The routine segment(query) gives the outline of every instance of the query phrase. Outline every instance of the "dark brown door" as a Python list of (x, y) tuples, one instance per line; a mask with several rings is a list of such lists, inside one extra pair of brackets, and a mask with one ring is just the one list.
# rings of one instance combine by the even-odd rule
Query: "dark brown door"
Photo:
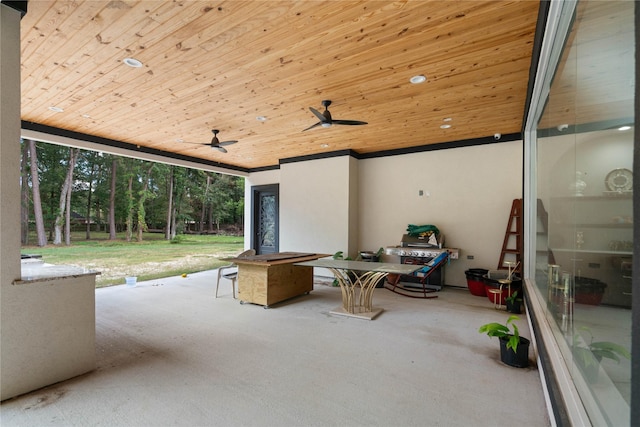
[(279, 184), (259, 186), (252, 187), (252, 204), (253, 202), (252, 217), (253, 229), (251, 247), (255, 249), (257, 254), (264, 254), (277, 253), (279, 250), (279, 229), (278, 225), (279, 211)]

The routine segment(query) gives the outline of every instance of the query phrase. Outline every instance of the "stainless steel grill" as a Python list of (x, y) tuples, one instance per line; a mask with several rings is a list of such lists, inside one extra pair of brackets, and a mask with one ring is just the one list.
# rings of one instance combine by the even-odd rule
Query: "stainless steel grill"
[[(437, 237), (437, 244), (430, 244), (427, 240), (405, 234), (401, 240), (400, 245), (385, 248), (385, 254), (399, 256), (402, 264), (417, 264), (424, 265), (443, 252), (449, 252), (449, 259), (457, 259), (459, 253), (458, 249), (448, 248), (444, 248), (444, 236), (441, 232)], [(444, 284), (444, 272), (442, 268), (438, 268), (437, 271), (434, 271), (429, 278), (426, 286), (431, 289), (440, 290)], [(420, 277), (414, 276), (402, 276), (401, 283), (404, 287), (420, 287), (424, 286), (420, 282)]]
[(457, 259), (459, 251), (453, 248), (444, 248), (444, 236), (441, 232), (438, 237), (438, 245), (436, 246), (429, 244), (426, 240), (404, 234), (399, 245), (385, 248), (385, 254), (390, 255), (394, 255), (402, 257), (406, 257), (429, 258), (429, 260), (437, 256), (444, 251), (449, 252), (450, 259)]

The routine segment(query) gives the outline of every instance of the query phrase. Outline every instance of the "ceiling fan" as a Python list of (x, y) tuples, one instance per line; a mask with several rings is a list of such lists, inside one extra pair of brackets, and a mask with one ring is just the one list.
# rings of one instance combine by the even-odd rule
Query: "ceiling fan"
[(352, 120), (342, 120), (332, 119), (331, 113), (329, 112), (328, 108), (331, 104), (331, 100), (323, 100), (321, 104), (325, 107), (325, 111), (322, 113), (312, 107), (309, 107), (310, 110), (320, 121), (309, 127), (303, 130), (304, 131), (314, 128), (318, 126), (326, 127), (330, 127), (334, 124), (345, 125), (363, 125), (367, 124), (367, 122)]
[(186, 143), (202, 145), (210, 146), (211, 148), (216, 149), (223, 153), (227, 153), (227, 150), (223, 147), (239, 142), (235, 140), (232, 140), (220, 142), (217, 136), (220, 130), (215, 129), (211, 130), (214, 135), (210, 143), (204, 143), (184, 142)]

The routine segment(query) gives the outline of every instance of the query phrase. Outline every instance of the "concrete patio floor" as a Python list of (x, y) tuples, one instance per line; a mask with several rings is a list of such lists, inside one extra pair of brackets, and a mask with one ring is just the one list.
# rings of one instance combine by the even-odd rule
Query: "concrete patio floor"
[[(385, 289), (376, 289), (373, 305), (385, 309), (373, 322), (328, 313), (341, 304), (341, 289), (317, 282), (314, 291), (266, 309), (232, 299), (230, 282), (221, 283), (219, 298), (214, 298), (216, 270), (140, 283), (136, 287), (118, 286), (96, 289), (97, 370), (1, 403), (0, 422), (2, 426), (460, 426), (550, 426), (533, 347), (530, 354), (533, 367), (518, 369), (500, 363), (498, 339), (477, 333), (478, 326), (491, 321), (505, 322), (508, 313), (496, 310), (487, 298), (473, 296), (466, 290), (446, 287), (435, 299), (415, 299), (397, 295)], [(522, 336), (531, 337), (524, 314), (519, 322)]]

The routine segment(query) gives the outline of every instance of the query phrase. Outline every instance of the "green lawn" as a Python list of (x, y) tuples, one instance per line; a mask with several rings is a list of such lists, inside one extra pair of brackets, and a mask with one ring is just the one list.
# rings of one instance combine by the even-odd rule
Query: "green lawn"
[(164, 240), (163, 234), (145, 233), (142, 242), (126, 242), (123, 234), (118, 236), (118, 240), (109, 241), (106, 234), (94, 232), (91, 240), (86, 240), (84, 232), (72, 233), (72, 243), (69, 247), (64, 245), (56, 246), (51, 244), (42, 248), (35, 246), (22, 246), (22, 254), (40, 254), (44, 262), (59, 265), (71, 265), (83, 267), (101, 272), (96, 281), (97, 287), (107, 286), (115, 284), (124, 284), (125, 276), (137, 276), (139, 281), (155, 279), (213, 269), (229, 263), (219, 259), (229, 256), (233, 256), (243, 251), (243, 236), (197, 235), (181, 235), (173, 242)]

